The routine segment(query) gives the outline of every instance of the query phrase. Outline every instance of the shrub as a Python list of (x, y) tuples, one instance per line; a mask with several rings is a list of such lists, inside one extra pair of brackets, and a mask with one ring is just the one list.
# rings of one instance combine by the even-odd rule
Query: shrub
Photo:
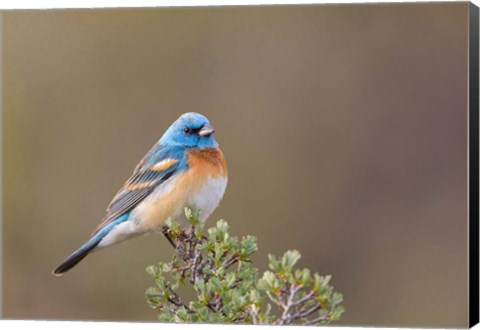
[[(286, 325), (290, 324), (319, 325), (339, 320), (344, 310), (342, 306), (342, 295), (334, 291), (329, 284), (331, 276), (322, 276), (307, 269), (298, 269), (294, 267), (302, 255), (296, 250), (289, 250), (280, 258), (269, 255), (269, 270), (264, 272), (262, 277), (258, 279), (258, 269), (253, 266), (250, 258), (257, 250), (256, 237), (247, 236), (240, 239), (230, 235), (230, 228), (226, 221), (220, 220), (204, 234), (204, 223), (197, 221), (199, 212), (186, 208), (185, 213), (190, 225), (187, 229), (182, 229), (179, 224), (169, 219), (166, 224), (166, 234), (176, 246), (174, 254), (170, 262), (162, 262), (148, 267), (147, 272), (155, 279), (155, 286), (148, 288), (146, 292), (147, 303), (157, 312), (158, 319), (163, 322), (208, 323), (232, 323)], [(195, 298), (187, 302), (178, 294), (181, 286), (192, 288)]]

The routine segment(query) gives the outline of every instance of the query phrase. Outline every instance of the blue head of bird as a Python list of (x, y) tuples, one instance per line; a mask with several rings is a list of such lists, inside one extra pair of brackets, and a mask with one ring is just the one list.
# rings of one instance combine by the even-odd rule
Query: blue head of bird
[(179, 146), (196, 148), (200, 149), (209, 148), (214, 148), (218, 146), (218, 144), (213, 136), (215, 130), (206, 117), (198, 113), (190, 112), (182, 115), (171, 125), (159, 141), (160, 145), (167, 146)]

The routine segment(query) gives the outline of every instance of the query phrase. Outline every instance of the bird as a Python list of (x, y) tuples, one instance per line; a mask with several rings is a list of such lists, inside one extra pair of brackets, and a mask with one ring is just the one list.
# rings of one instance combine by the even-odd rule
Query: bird
[(51, 274), (58, 276), (62, 275), (76, 265), (90, 253), (137, 236), (161, 232), (165, 233), (165, 220), (171, 218), (184, 225), (188, 224), (184, 211), (185, 206), (201, 211), (197, 220), (204, 222), (218, 206), (225, 193), (228, 179), (226, 160), (213, 135), (215, 129), (204, 115), (192, 111), (181, 115), (166, 131), (135, 167), (132, 174), (116, 194), (110, 203), (103, 218), (88, 240), (64, 260)]

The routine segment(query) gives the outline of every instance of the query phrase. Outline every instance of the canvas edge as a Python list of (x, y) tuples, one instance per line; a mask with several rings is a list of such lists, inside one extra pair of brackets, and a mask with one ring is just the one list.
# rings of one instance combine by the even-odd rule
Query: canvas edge
[(479, 10), (477, 6), (470, 2), (469, 7), (469, 80), (469, 148), (469, 253), (469, 327), (472, 327), (479, 322), (479, 94), (479, 53)]

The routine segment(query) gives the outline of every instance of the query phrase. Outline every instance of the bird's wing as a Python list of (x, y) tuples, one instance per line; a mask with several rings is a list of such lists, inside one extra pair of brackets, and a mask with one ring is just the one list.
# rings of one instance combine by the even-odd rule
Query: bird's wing
[(166, 148), (156, 144), (144, 157), (136, 167), (132, 175), (117, 193), (109, 205), (105, 216), (92, 235), (94, 235), (100, 230), (120, 216), (130, 211), (134, 208), (150, 194), (155, 188), (180, 171), (184, 168), (183, 155), (183, 150), (179, 149)]

